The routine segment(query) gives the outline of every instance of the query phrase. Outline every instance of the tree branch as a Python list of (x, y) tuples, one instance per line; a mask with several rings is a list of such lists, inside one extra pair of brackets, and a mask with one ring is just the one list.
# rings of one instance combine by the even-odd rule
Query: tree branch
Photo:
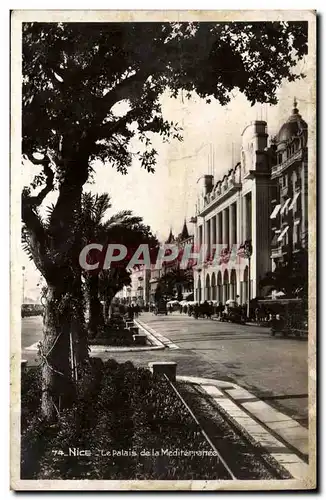
[(138, 83), (145, 83), (146, 79), (151, 75), (153, 68), (149, 68), (140, 70), (130, 77), (123, 80), (119, 83), (110, 91), (103, 97), (99, 101), (101, 108), (107, 105), (111, 108), (114, 104), (124, 99), (132, 97), (131, 87)]
[(48, 261), (47, 254), (47, 234), (40, 218), (37, 212), (37, 207), (41, 205), (46, 196), (53, 188), (54, 174), (49, 165), (51, 161), (47, 158), (40, 160), (30, 157), (29, 159), (34, 165), (43, 165), (43, 170), (46, 176), (46, 185), (37, 196), (29, 196), (25, 190), (22, 194), (22, 219), (26, 227), (26, 231), (28, 235), (28, 245), (36, 267), (40, 270), (44, 277), (46, 277), (50, 262)]
[(97, 130), (97, 137), (98, 139), (110, 137), (128, 124), (133, 122), (136, 118), (138, 113), (143, 109), (139, 106), (128, 111), (125, 115), (114, 122), (108, 122), (100, 126)]
[(31, 162), (36, 165), (43, 165), (43, 171), (46, 177), (46, 183), (45, 187), (41, 190), (39, 194), (35, 196), (26, 196), (28, 195), (23, 196), (23, 202), (27, 205), (36, 207), (41, 205), (47, 194), (53, 190), (54, 173), (50, 167), (50, 161), (47, 157), (41, 160), (38, 160), (32, 157), (27, 157)]

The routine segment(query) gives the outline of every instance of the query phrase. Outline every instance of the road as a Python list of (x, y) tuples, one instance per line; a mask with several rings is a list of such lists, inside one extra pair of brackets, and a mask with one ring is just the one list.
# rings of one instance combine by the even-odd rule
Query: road
[[(139, 319), (177, 345), (179, 349), (158, 351), (114, 353), (101, 353), (103, 359), (114, 358), (121, 363), (130, 359), (135, 365), (147, 366), (150, 361), (171, 360), (178, 362), (177, 374), (230, 380), (248, 389), (260, 398), (296, 419), (303, 425), (307, 425), (308, 403), (308, 354), (307, 341), (294, 338), (271, 337), (267, 329), (254, 326), (245, 326), (202, 319), (196, 319), (177, 313), (167, 316), (156, 316), (150, 313), (143, 313)], [(35, 362), (36, 354), (23, 348), (40, 340), (42, 319), (38, 318), (24, 318), (22, 322), (22, 357), (30, 363)]]

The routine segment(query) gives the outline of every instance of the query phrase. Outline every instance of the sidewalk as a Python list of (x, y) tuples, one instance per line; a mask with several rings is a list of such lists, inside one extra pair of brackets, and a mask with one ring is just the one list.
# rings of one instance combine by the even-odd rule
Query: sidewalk
[(273, 408), (257, 398), (248, 391), (231, 382), (188, 376), (177, 376), (177, 380), (199, 385), (229, 417), (257, 443), (261, 446), (296, 479), (304, 480), (310, 476), (308, 461), (308, 430), (291, 418)]
[[(252, 440), (260, 445), (295, 478), (302, 479), (309, 477), (308, 457), (309, 453), (309, 431), (289, 416), (279, 411), (258, 398), (253, 393), (230, 381), (224, 381), (211, 378), (206, 378), (187, 376), (177, 376), (177, 380), (189, 382), (200, 386), (229, 417), (249, 435)], [(137, 323), (143, 329), (148, 331), (168, 348), (161, 354), (166, 356), (166, 361), (170, 361), (169, 350), (178, 348), (173, 342), (156, 331), (153, 327), (138, 319)], [(195, 365), (190, 364), (189, 368), (191, 372)], [(164, 361), (161, 355), (160, 362)]]

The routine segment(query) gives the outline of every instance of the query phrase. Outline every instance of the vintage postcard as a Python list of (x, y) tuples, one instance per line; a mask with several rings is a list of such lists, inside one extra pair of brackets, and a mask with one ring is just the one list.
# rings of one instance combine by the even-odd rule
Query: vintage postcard
[(15, 490), (280, 490), (316, 488), (316, 273), (316, 11), (22, 11), (16, 10), (11, 17), (11, 487)]

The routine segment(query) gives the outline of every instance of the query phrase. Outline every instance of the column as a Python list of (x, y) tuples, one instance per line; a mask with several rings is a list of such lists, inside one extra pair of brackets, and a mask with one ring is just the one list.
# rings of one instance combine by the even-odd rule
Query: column
[(223, 225), (222, 212), (219, 212), (217, 215), (217, 243), (221, 244), (222, 243), (223, 235)]
[(235, 243), (234, 238), (234, 222), (235, 224), (234, 215), (234, 204), (233, 204), (229, 206), (229, 245), (231, 248), (234, 243)]
[(239, 246), (242, 242), (242, 208), (241, 197), (236, 203), (236, 224), (237, 246)]
[(252, 239), (252, 225), (253, 227), (252, 220), (253, 213), (252, 208), (252, 194), (250, 191), (247, 196), (247, 235), (246, 239)]
[(211, 220), (208, 220), (206, 223), (206, 239), (207, 249), (207, 253), (205, 257), (205, 261), (208, 255), (209, 257), (211, 250)]
[(228, 215), (228, 209), (224, 209), (222, 212), (222, 241), (223, 247), (227, 246), (228, 244), (228, 219), (227, 221)]
[(233, 244), (237, 244), (237, 240), (238, 236), (237, 231), (237, 202), (236, 202), (232, 205), (233, 209)]
[(204, 244), (205, 240), (205, 233), (204, 229), (205, 223), (203, 220), (203, 222), (199, 229), (199, 248), (195, 250), (197, 250), (197, 252), (200, 252), (200, 257), (199, 261), (202, 261), (202, 245)]
[(247, 239), (247, 235), (248, 217), (247, 210), (246, 195), (242, 197), (242, 239), (242, 243)]
[(214, 216), (211, 220), (211, 247), (212, 249), (214, 244), (215, 245), (217, 243), (216, 238), (216, 216)]
[(199, 242), (199, 248), (203, 243), (203, 227), (201, 224), (199, 227), (199, 239), (198, 244)]
[(223, 282), (222, 289), (222, 301), (223, 305), (225, 305), (227, 298), (227, 292), (226, 287), (228, 286), (224, 283)]

